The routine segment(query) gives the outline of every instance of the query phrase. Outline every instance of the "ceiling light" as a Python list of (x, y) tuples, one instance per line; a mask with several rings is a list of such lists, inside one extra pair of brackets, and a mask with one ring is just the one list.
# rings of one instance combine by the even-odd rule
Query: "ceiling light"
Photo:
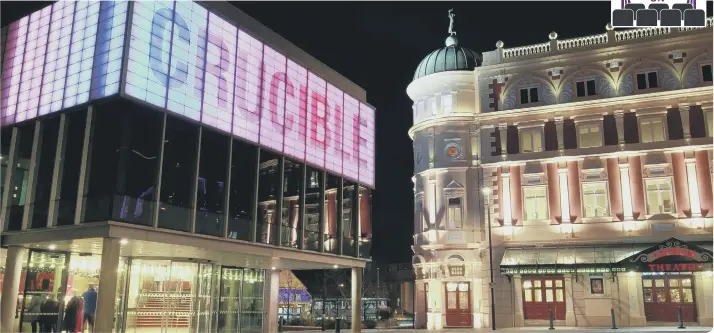
[(333, 265), (333, 268), (337, 269), (339, 266), (337, 265)]
[(128, 242), (128, 240), (126, 239), (121, 239), (120, 242), (121, 245), (126, 245)]
[(52, 244), (48, 246), (49, 251), (50, 250), (54, 250), (56, 249), (56, 245)]

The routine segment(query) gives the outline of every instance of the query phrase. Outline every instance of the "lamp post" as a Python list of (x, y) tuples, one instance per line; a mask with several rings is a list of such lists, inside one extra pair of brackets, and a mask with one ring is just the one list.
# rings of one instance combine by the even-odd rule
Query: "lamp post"
[(495, 306), (494, 283), (493, 258), (492, 239), (491, 225), (490, 208), (490, 201), (491, 189), (487, 187), (482, 188), (482, 192), (485, 196), (486, 202), (486, 209), (488, 234), (489, 258), (490, 284), (489, 282), (490, 291), (491, 311), (490, 309), (491, 317), (491, 324), (492, 330), (496, 330), (495, 321)]

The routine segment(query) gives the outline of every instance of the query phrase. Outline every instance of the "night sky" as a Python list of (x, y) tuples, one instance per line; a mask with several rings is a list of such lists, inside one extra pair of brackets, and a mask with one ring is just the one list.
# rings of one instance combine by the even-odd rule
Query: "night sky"
[[(505, 48), (547, 42), (550, 31), (556, 31), (561, 39), (603, 33), (610, 17), (610, 3), (606, 1), (515, 2), (511, 1), (485, 2), (260, 2), (234, 2), (236, 6), (291, 42), (366, 90), (368, 102), (377, 108), (376, 190), (374, 194), (373, 227), (374, 234), (372, 256), (374, 260), (383, 263), (410, 262), (413, 227), (413, 198), (411, 178), (413, 170), (412, 146), (407, 132), (412, 123), (412, 104), (405, 91), (420, 60), (432, 51), (443, 46), (448, 28), (447, 10), (453, 7), (456, 14), (456, 29), (460, 44), (480, 52), (494, 50), (496, 41), (503, 40)], [(3, 1), (0, 6), (2, 26), (43, 6), (48, 2), (11, 2)]]

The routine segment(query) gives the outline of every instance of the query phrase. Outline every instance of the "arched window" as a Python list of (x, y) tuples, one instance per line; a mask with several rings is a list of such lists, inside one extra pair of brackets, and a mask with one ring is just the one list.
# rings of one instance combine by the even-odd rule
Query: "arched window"
[(447, 260), (447, 264), (449, 271), (450, 276), (465, 276), (465, 270), (464, 259), (461, 255), (455, 254), (450, 256)]

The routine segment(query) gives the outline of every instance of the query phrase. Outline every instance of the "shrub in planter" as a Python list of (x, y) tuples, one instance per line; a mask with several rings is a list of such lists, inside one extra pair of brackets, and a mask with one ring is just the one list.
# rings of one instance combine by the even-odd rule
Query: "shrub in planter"
[(307, 322), (305, 319), (298, 317), (292, 317), (288, 325), (293, 326), (307, 326)]

